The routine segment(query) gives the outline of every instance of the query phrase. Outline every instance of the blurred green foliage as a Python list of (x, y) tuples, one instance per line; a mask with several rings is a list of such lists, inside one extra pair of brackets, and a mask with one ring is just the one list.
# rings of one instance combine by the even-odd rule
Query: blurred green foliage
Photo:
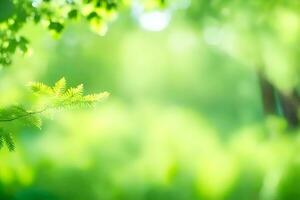
[(232, 57), (249, 66), (254, 67), (262, 71), (279, 89), (288, 93), (295, 88), (299, 89), (299, 68), (298, 64), (299, 51), (297, 47), (299, 44), (299, 39), (298, 35), (300, 30), (299, 15), (300, 2), (295, 0), (281, 1), (265, 1), (259, 0), (249, 1), (215, 0), (213, 1), (192, 1), (187, 14), (194, 23), (202, 27), (204, 38), (210, 44), (227, 53)]
[(0, 44), (0, 64), (4, 66), (12, 64), (12, 56), (18, 49), (27, 54), (29, 41), (19, 33), (25, 24), (33, 22), (48, 28), (54, 37), (58, 37), (63, 30), (66, 23), (70, 20), (82, 17), (86, 18), (90, 23), (93, 30), (102, 35), (106, 29), (106, 22), (113, 18), (115, 11), (117, 7), (117, 3), (113, 0), (86, 0), (80, 1), (68, 0), (64, 1), (58, 0), (2, 0), (0, 4), (1, 11), (0, 18), (0, 35), (1, 39)]
[[(82, 81), (88, 93), (105, 89), (112, 94), (109, 100), (93, 109), (56, 114), (53, 121), (45, 121), (43, 133), (37, 134), (38, 130), (30, 127), (20, 128), (16, 137), (17, 150), (10, 154), (6, 149), (0, 150), (0, 199), (9, 200), (124, 200), (194, 200), (198, 199), (213, 200), (251, 200), (255, 199), (270, 200), (300, 200), (298, 185), (300, 179), (299, 128), (289, 129), (286, 120), (275, 116), (264, 117), (258, 80), (257, 71), (263, 71), (271, 82), (286, 93), (299, 88), (298, 41), (300, 20), (298, 11), (299, 5), (297, 0), (279, 1), (221, 1), (176, 0), (155, 2), (151, 1), (123, 2), (130, 7), (119, 13), (119, 19), (112, 24), (107, 35), (102, 37), (89, 31), (90, 24), (83, 21), (68, 24), (57, 42), (44, 29), (29, 23), (24, 26), (22, 34), (31, 41), (32, 55), (24, 57), (16, 56), (12, 65), (0, 71), (0, 93), (6, 98), (0, 98), (0, 105), (7, 106), (14, 102), (21, 102), (28, 97), (23, 84), (33, 80), (39, 80), (50, 85), (64, 75), (69, 80), (71, 87)], [(139, 27), (150, 28), (160, 23), (149, 23), (148, 16), (163, 20), (168, 16), (172, 18), (162, 32), (149, 32)], [(68, 15), (72, 18), (77, 15), (73, 11)], [(147, 15), (157, 11), (156, 15)]]

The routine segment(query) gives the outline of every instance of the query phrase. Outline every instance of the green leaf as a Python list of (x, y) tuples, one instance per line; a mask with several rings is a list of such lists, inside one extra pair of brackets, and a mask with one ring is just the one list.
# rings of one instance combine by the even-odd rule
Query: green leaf
[(58, 22), (50, 22), (49, 27), (48, 25), (49, 30), (53, 30), (57, 33), (61, 33), (64, 28), (63, 24), (62, 24)]
[(29, 84), (29, 85), (32, 91), (37, 94), (40, 95), (52, 94), (53, 92), (52, 88), (43, 83), (39, 82), (32, 82), (30, 83)]
[(4, 140), (3, 135), (0, 135), (0, 149), (2, 149), (4, 145)]
[(13, 5), (12, 0), (0, 0), (0, 6), (1, 10), (0, 15), (0, 22), (4, 21), (8, 19), (13, 16), (14, 12), (14, 3)]
[(3, 136), (3, 137), (7, 147), (9, 150), (10, 151), (14, 151), (15, 149), (15, 144), (13, 139), (12, 134), (8, 133)]
[(52, 89), (55, 94), (59, 95), (65, 92), (66, 86), (66, 81), (64, 77), (62, 78), (58, 81), (56, 82)]
[(20, 39), (18, 43), (19, 43), (19, 47), (22, 52), (26, 53), (28, 50), (28, 45), (29, 41), (25, 38), (24, 37), (20, 37)]
[(68, 89), (64, 95), (63, 95), (64, 97), (69, 98), (81, 97), (83, 93), (83, 84), (78, 85), (77, 87)]
[(8, 44), (7, 50), (8, 52), (13, 53), (15, 52), (18, 45), (17, 41), (15, 39), (11, 39), (10, 41), (9, 39), (9, 46)]
[(95, 18), (98, 19), (102, 18), (95, 12), (91, 12), (87, 17), (88, 20), (91, 20)]
[(74, 19), (78, 17), (78, 10), (74, 9), (73, 8), (70, 12), (69, 10), (68, 16), (70, 19)]
[(106, 7), (108, 11), (109, 10), (112, 10), (117, 9), (117, 4), (113, 2), (109, 3), (108, 3)]
[(35, 23), (39, 23), (41, 20), (41, 15), (39, 13), (35, 13), (34, 15), (34, 19), (33, 19)]
[(15, 149), (15, 145), (12, 135), (8, 132), (3, 129), (3, 128), (0, 128), (0, 150), (4, 145), (5, 144), (9, 150), (10, 151), (14, 151)]

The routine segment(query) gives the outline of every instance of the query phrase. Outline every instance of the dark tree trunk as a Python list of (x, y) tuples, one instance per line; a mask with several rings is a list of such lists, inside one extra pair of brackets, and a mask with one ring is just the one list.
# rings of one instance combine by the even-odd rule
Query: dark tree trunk
[(293, 127), (297, 127), (299, 124), (298, 108), (299, 104), (298, 99), (299, 98), (296, 92), (294, 92), (290, 95), (279, 94), (280, 104), (284, 116), (289, 123), (290, 126)]
[(276, 96), (275, 89), (273, 85), (260, 73), (258, 73), (259, 78), (259, 82), (261, 91), (261, 95), (262, 99), (263, 107), (265, 115), (275, 115), (279, 113), (277, 113)]
[(287, 121), (290, 127), (296, 127), (298, 126), (300, 122), (298, 114), (298, 109), (300, 100), (299, 96), (296, 92), (292, 92), (294, 93), (288, 95), (284, 94), (275, 88), (273, 84), (269, 81), (260, 73), (259, 74), (259, 80), (263, 105), (265, 115), (280, 115), (284, 117)]

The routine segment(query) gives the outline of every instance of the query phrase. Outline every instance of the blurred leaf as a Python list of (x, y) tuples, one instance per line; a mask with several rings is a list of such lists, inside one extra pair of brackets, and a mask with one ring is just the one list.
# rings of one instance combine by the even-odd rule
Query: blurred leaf
[(4, 21), (10, 18), (14, 13), (14, 6), (12, 2), (12, 0), (1, 0), (0, 3), (0, 10), (1, 8), (0, 15), (0, 22)]
[(62, 24), (58, 22), (50, 22), (49, 27), (48, 25), (49, 30), (53, 30), (57, 33), (61, 33), (64, 28), (63, 24)]
[(78, 10), (74, 9), (72, 10), (68, 13), (68, 17), (71, 19), (74, 19), (78, 17)]
[(0, 128), (0, 149), (2, 146), (3, 148), (4, 142), (9, 150), (10, 151), (14, 151), (15, 147), (15, 146), (12, 136), (9, 132), (7, 132), (2, 128)]

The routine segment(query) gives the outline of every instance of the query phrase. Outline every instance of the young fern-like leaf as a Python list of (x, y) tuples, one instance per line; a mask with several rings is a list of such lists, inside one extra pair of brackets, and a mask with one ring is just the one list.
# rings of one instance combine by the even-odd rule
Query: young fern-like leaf
[(40, 82), (32, 82), (29, 84), (32, 91), (37, 94), (42, 95), (48, 95), (53, 93), (53, 89), (45, 84)]
[(24, 117), (22, 121), (24, 124), (24, 125), (36, 127), (39, 129), (41, 129), (42, 125), (42, 121), (41, 117), (40, 117), (36, 114), (32, 115), (30, 115), (26, 117)]
[[(65, 78), (62, 78), (54, 84), (54, 86), (49, 86), (43, 83), (37, 82), (33, 82), (29, 84), (30, 88), (37, 98), (42, 100), (46, 99), (47, 101), (43, 102), (43, 104), (38, 104), (40, 109), (33, 109), (29, 110), (19, 105), (16, 105), (5, 108), (0, 108), (0, 122), (18, 122), (18, 124), (34, 127), (41, 129), (42, 123), (40, 114), (48, 110), (54, 110), (69, 109), (81, 107), (89, 107), (109, 96), (109, 92), (105, 92), (96, 94), (83, 95), (84, 90), (83, 83), (75, 87), (66, 88), (66, 82)], [(1, 123), (0, 132), (0, 148), (6, 145), (9, 150), (12, 151), (15, 149), (15, 144), (11, 133), (3, 129), (3, 125)]]
[(30, 87), (33, 92), (38, 96), (42, 96), (50, 100), (47, 105), (48, 109), (67, 109), (79, 107), (89, 107), (93, 105), (97, 102), (109, 96), (109, 93), (105, 92), (98, 94), (83, 95), (84, 89), (83, 84), (81, 84), (75, 87), (73, 87), (66, 89), (66, 82), (65, 78), (61, 79), (55, 83), (53, 87), (45, 85), (46, 84), (40, 83), (31, 83)]
[(52, 88), (53, 92), (57, 95), (60, 95), (65, 92), (66, 86), (66, 81), (64, 77), (62, 78), (58, 81), (57, 81), (53, 87)]
[(67, 99), (73, 99), (82, 97), (83, 91), (83, 84), (78, 85), (77, 87), (68, 89), (62, 96), (63, 97)]
[[(2, 149), (4, 145), (4, 140), (2, 135), (0, 135), (0, 149)], [(0, 130), (0, 132), (1, 132), (1, 131)]]
[(3, 136), (4, 138), (4, 140), (8, 149), (10, 150), (8, 151), (14, 151), (15, 149), (15, 144), (13, 139), (12, 134), (8, 133)]
[(96, 94), (92, 94), (84, 96), (83, 97), (83, 103), (84, 101), (86, 105), (90, 106), (94, 105), (95, 102), (99, 101), (108, 97), (109, 95), (109, 93), (107, 92), (102, 92), (104, 93)]
[(4, 145), (5, 144), (9, 150), (10, 151), (14, 151), (15, 147), (15, 144), (13, 139), (12, 134), (6, 131), (2, 128), (0, 128), (0, 150)]

